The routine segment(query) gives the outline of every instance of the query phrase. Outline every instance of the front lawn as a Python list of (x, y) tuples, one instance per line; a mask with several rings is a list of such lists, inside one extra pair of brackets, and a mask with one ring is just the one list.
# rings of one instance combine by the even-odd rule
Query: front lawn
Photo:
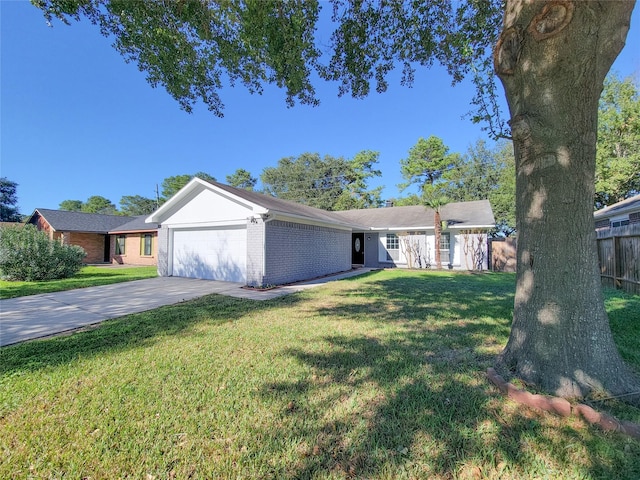
[[(393, 270), (376, 272), (266, 302), (256, 302), (213, 295), (181, 304), (105, 322), (95, 330), (0, 349), (0, 478), (101, 478), (182, 479), (189, 478), (330, 479), (353, 478), (382, 479), (521, 478), (640, 479), (640, 442), (618, 434), (602, 432), (574, 418), (564, 419), (526, 409), (501, 396), (485, 377), (486, 369), (507, 340), (514, 296), (513, 274), (465, 274)], [(637, 347), (640, 341), (640, 297), (607, 291), (607, 306), (623, 356), (640, 371)], [(640, 422), (640, 409), (609, 404), (621, 418)]]
[(82, 268), (80, 272), (71, 278), (46, 281), (8, 281), (0, 280), (0, 299), (10, 298), (75, 289), (86, 287), (103, 285), (155, 277), (157, 276), (157, 267), (153, 266), (145, 267), (119, 267), (87, 266)]

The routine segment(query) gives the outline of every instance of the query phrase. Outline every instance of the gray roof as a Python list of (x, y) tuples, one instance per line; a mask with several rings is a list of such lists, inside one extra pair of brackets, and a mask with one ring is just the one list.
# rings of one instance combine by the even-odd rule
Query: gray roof
[(35, 223), (35, 218), (39, 215), (44, 218), (51, 227), (57, 231), (77, 232), (100, 233), (106, 234), (110, 231), (122, 225), (133, 220), (133, 217), (125, 216), (97, 214), (78, 212), (37, 208), (26, 223)]
[(146, 223), (145, 220), (149, 215), (141, 215), (143, 216), (129, 217), (126, 218), (133, 218), (132, 220), (117, 227), (111, 230), (110, 229), (110, 233), (120, 233), (142, 231), (153, 231), (158, 229), (158, 223)]
[[(393, 229), (418, 228), (434, 228), (434, 213), (432, 209), (422, 206), (410, 206), (351, 210), (331, 212), (243, 189), (233, 187), (216, 182), (209, 182), (219, 188), (239, 197), (268, 209), (282, 213), (330, 223), (350, 226), (357, 229)], [(441, 217), (443, 221), (447, 221), (450, 227), (494, 227), (495, 221), (489, 200), (478, 201), (448, 203), (441, 210)]]
[(615, 215), (630, 212), (640, 211), (640, 194), (621, 201), (597, 211), (593, 214), (595, 219), (603, 219), (608, 218)]
[[(335, 212), (338, 216), (361, 225), (366, 225), (374, 229), (390, 229), (394, 230), (405, 229), (434, 228), (434, 211), (424, 206), (401, 206), (399, 207), (392, 207)], [(478, 200), (480, 201), (458, 202), (446, 204), (441, 209), (441, 220), (447, 222), (449, 226), (455, 228), (474, 227), (489, 227), (495, 225), (495, 221), (489, 200)]]
[(239, 188), (232, 187), (218, 182), (207, 181), (217, 187), (250, 202), (261, 206), (267, 209), (281, 213), (294, 216), (307, 218), (313, 220), (351, 226), (351, 223), (343, 218), (336, 215), (337, 212), (332, 212), (281, 199), (260, 193)]

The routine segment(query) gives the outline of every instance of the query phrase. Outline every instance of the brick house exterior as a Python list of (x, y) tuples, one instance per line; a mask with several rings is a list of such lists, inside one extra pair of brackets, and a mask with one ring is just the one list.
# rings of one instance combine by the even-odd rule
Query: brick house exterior
[[(58, 240), (67, 245), (76, 245), (82, 247), (86, 253), (84, 263), (89, 264), (112, 263), (129, 263), (133, 265), (155, 265), (156, 253), (140, 260), (140, 263), (133, 263), (138, 260), (134, 254), (129, 261), (118, 260), (115, 255), (116, 247), (116, 237), (109, 232), (112, 230), (125, 228), (131, 231), (126, 225), (142, 227), (145, 231), (138, 234), (138, 240), (141, 234), (152, 232), (153, 236), (157, 236), (152, 225), (144, 224), (144, 217), (134, 217), (85, 213), (38, 208), (25, 223), (35, 225), (38, 230), (46, 232), (50, 239)], [(131, 251), (137, 251), (132, 246)]]
[(110, 251), (110, 257), (113, 264), (123, 264), (152, 266), (157, 265), (158, 239), (158, 228), (156, 224), (149, 224), (145, 223), (145, 216), (140, 216), (131, 221), (124, 224), (109, 232), (112, 237)]
[[(268, 254), (265, 260), (265, 275), (261, 284), (270, 284), (274, 285), (318, 277), (330, 273), (343, 271), (351, 268), (351, 232), (340, 229), (275, 220), (264, 225), (266, 243), (265, 250)], [(311, 256), (308, 252), (315, 252)]]

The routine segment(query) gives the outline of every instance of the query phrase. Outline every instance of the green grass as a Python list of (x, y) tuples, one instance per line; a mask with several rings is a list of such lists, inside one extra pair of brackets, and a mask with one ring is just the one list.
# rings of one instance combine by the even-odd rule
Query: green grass
[(145, 267), (130, 267), (116, 268), (96, 266), (88, 266), (82, 268), (80, 272), (73, 277), (59, 280), (26, 282), (22, 281), (8, 281), (0, 280), (0, 299), (11, 298), (46, 293), (82, 288), (156, 277), (157, 275), (157, 267), (153, 266)]
[[(0, 478), (125, 478), (156, 479), (211, 478), (336, 479), (346, 478), (395, 479), (509, 478), (640, 479), (640, 442), (614, 433), (604, 433), (575, 418), (565, 419), (525, 409), (502, 396), (486, 380), (485, 371), (507, 340), (514, 296), (514, 276), (507, 274), (465, 274), (392, 270), (372, 273), (267, 302), (255, 302), (213, 295), (177, 305), (105, 322), (95, 330), (0, 349)], [(611, 314), (613, 330), (625, 358), (640, 370), (637, 348), (640, 337), (640, 298), (607, 290), (607, 307)], [(613, 404), (619, 417), (640, 422), (640, 410)]]

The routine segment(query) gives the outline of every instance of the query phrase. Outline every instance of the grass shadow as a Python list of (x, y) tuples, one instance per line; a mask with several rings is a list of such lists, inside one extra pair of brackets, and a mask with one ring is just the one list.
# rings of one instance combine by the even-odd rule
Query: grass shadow
[[(332, 321), (368, 322), (374, 325), (368, 335), (335, 335), (323, 337), (327, 347), (320, 350), (290, 349), (284, 353), (313, 370), (312, 380), (266, 384), (261, 392), (262, 397), (283, 398), (282, 416), (292, 427), (289, 436), (304, 439), (301, 458), (296, 464), (275, 473), (278, 478), (314, 478), (320, 472), (328, 472), (339, 478), (527, 478), (549, 475), (566, 478), (640, 478), (640, 445), (620, 437), (612, 454), (610, 439), (602, 440), (602, 434), (574, 419), (569, 422), (544, 413), (526, 410), (502, 398), (485, 379), (484, 372), (508, 337), (514, 294), (514, 278), (502, 276), (399, 276), (392, 279), (373, 275), (360, 282), (349, 281), (349, 288), (335, 291), (331, 302), (316, 306), (319, 314)], [(309, 422), (308, 418), (322, 418), (320, 425)], [(395, 332), (390, 334), (383, 326), (393, 324)], [(275, 433), (265, 431), (258, 434), (267, 438)], [(546, 463), (554, 465), (554, 475)]]

